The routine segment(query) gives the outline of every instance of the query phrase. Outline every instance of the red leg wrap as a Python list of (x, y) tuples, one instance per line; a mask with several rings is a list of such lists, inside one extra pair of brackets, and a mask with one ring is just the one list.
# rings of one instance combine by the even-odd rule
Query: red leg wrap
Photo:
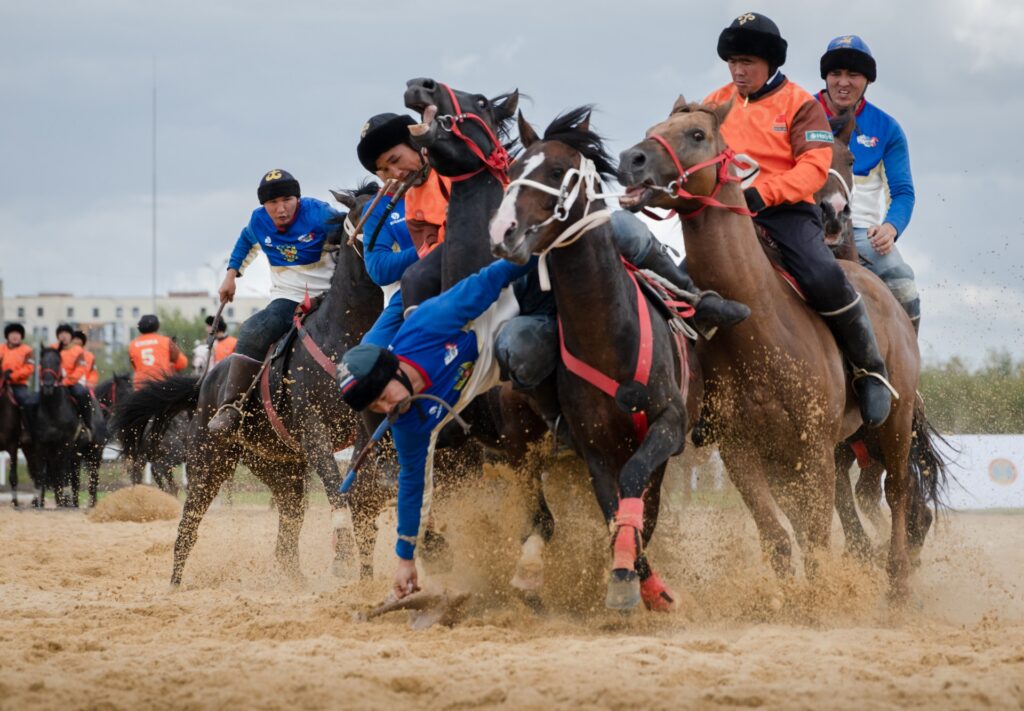
[(676, 595), (664, 583), (656, 572), (652, 571), (649, 577), (641, 582), (641, 596), (647, 609), (657, 612), (670, 612), (676, 607)]
[(613, 569), (635, 570), (635, 561), (639, 553), (640, 534), (643, 528), (643, 500), (639, 498), (629, 498), (620, 500), (615, 522), (617, 526), (613, 542)]

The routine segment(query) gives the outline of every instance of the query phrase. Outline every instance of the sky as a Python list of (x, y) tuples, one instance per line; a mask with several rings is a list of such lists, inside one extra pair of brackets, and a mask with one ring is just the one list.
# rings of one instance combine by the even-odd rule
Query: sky
[[(918, 202), (910, 225), (898, 244), (922, 291), (922, 353), (931, 363), (957, 355), (977, 364), (991, 348), (1024, 355), (1024, 158), (1017, 124), (1023, 113), (1024, 5), (1017, 0), (902, 2), (863, 0), (850, 3), (582, 1), (352, 3), (321, 0), (139, 2), (135, 0), (37, 1), (0, 5), (0, 276), (6, 296), (52, 291), (110, 295), (147, 295), (151, 291), (153, 77), (156, 85), (157, 291), (216, 288), (235, 238), (257, 204), (255, 193), (260, 176), (274, 166), (291, 171), (306, 194), (330, 201), (329, 188), (352, 186), (366, 176), (354, 155), (360, 127), (375, 112), (401, 111), (405, 80), (426, 75), (469, 91), (494, 95), (516, 87), (530, 98), (520, 103), (528, 120), (542, 127), (562, 110), (589, 103), (598, 106), (591, 125), (608, 138), (613, 155), (641, 139), (645, 129), (665, 117), (678, 93), (697, 100), (728, 81), (728, 71), (715, 52), (718, 33), (738, 14), (755, 10), (775, 19), (790, 47), (784, 73), (813, 93), (821, 87), (817, 61), (831, 37), (854, 32), (869, 42), (878, 63), (878, 79), (866, 96), (901, 123), (909, 139)], [(252, 269), (239, 282), (240, 292), (261, 293), (268, 285), (266, 270)], [(676, 228), (658, 234), (681, 246)]]

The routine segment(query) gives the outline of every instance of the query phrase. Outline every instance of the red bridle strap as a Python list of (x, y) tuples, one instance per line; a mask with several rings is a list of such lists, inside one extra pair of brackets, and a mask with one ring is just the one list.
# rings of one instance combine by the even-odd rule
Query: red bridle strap
[[(450, 121), (450, 132), (463, 141), (472, 153), (485, 164), (478, 169), (472, 172), (449, 178), (453, 182), (460, 182), (475, 176), (484, 170), (488, 170), (503, 186), (509, 183), (507, 172), (511, 162), (509, 154), (492, 130), (482, 118), (475, 114), (463, 112), (454, 91), (446, 84), (440, 84), (447, 92), (452, 102), (454, 115), (447, 117)], [(493, 147), (489, 155), (485, 156), (481, 148), (470, 138), (461, 131), (460, 124), (467, 120), (473, 121), (479, 124), (486, 134), (491, 142)]]
[[(752, 217), (756, 214), (743, 206), (727, 205), (715, 199), (724, 184), (731, 182), (740, 182), (740, 178), (729, 174), (729, 166), (738, 162), (734, 150), (727, 148), (707, 161), (685, 168), (681, 164), (674, 150), (664, 137), (652, 133), (648, 138), (663, 147), (674, 164), (678, 172), (678, 177), (669, 187), (677, 197), (701, 202), (701, 207), (689, 213), (676, 212), (682, 220), (693, 218), (709, 206), (727, 209), (735, 213)], [(694, 195), (683, 188), (689, 177), (698, 171), (718, 164), (716, 187), (710, 195)]]

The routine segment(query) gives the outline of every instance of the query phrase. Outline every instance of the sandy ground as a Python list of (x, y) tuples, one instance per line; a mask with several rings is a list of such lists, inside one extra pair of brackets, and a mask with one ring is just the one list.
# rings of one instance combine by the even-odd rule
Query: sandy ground
[(454, 568), (439, 579), (476, 592), (460, 625), (412, 633), (402, 612), (367, 623), (352, 618), (381, 599), (388, 588), (392, 522), (382, 517), (376, 580), (357, 582), (330, 574), (329, 511), (311, 507), (302, 536), (302, 583), (286, 579), (272, 561), (277, 514), (259, 507), (214, 508), (205, 520), (181, 590), (167, 588), (176, 522), (93, 523), (80, 512), (0, 510), (0, 611), (0, 708), (455, 708), (474, 707), (727, 708), (1019, 708), (1024, 706), (1024, 515), (956, 513), (944, 517), (914, 580), (915, 600), (909, 609), (895, 614), (884, 603), (884, 581), (879, 569), (854, 564), (837, 553), (821, 581), (813, 587), (801, 578), (781, 587), (768, 573), (756, 550), (753, 526), (743, 509), (693, 507), (664, 516), (651, 559), (684, 598), (684, 610), (673, 615), (611, 614), (602, 609), (605, 537), (589, 492), (569, 482), (551, 500), (560, 528), (548, 552), (543, 614), (531, 612), (508, 588), (522, 511), (510, 482), (492, 473), (488, 480), (437, 505), (454, 548)]

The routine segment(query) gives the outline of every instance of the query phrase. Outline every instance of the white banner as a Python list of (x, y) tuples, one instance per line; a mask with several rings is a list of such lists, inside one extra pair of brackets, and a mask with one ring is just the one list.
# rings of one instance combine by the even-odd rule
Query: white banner
[(939, 451), (948, 462), (951, 479), (947, 494), (948, 503), (955, 509), (1024, 508), (1024, 435), (965, 435), (946, 435), (950, 448), (938, 443)]

